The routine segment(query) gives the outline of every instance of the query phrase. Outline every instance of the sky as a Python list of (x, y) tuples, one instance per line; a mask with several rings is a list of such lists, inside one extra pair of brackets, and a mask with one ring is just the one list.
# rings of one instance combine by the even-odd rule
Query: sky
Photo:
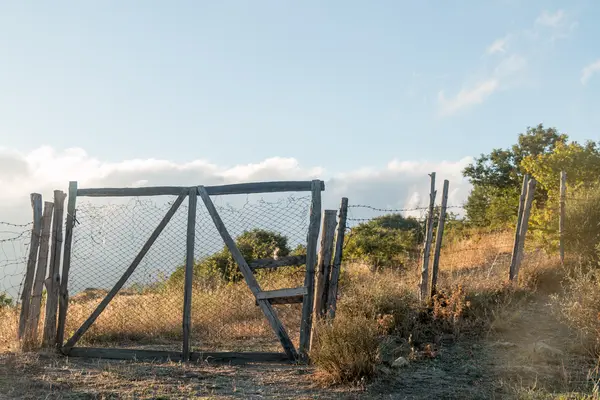
[(447, 1), (273, 1), (127, 1), (90, 2), (0, 1), (0, 221), (19, 223), (30, 221), (29, 192), (41, 192), (48, 201), (54, 189), (67, 190), (68, 180), (78, 180), (81, 186), (191, 185), (285, 179), (325, 179), (325, 207), (336, 208), (341, 196), (350, 197), (350, 203), (399, 208), (426, 202), (429, 171), (451, 181), (451, 204), (464, 202), (471, 188), (460, 172), (476, 155), (515, 143), (518, 133), (539, 123), (557, 128), (576, 140), (600, 139), (600, 48), (596, 43), (600, 35), (600, 3), (594, 0), (550, 1), (531, 0)]

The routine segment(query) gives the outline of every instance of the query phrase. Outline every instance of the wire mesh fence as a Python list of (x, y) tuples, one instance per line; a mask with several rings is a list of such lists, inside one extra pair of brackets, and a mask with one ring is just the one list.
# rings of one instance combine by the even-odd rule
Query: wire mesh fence
[[(83, 346), (111, 346), (176, 350), (181, 349), (184, 272), (188, 210), (187, 201), (184, 201), (124, 286), (78, 343)], [(67, 338), (84, 322), (122, 275), (171, 206), (174, 198), (132, 198), (127, 200), (83, 199), (78, 200), (73, 239), (69, 287), (70, 301), (66, 327)], [(192, 304), (192, 350), (268, 351), (280, 348), (278, 340), (258, 307), (204, 205), (200, 201), (197, 208)], [(225, 225), (248, 262), (255, 259), (283, 256), (304, 251), (309, 218), (310, 196), (267, 194), (268, 195), (213, 196), (213, 201)], [(265, 270), (255, 273), (264, 290), (303, 286), (304, 268), (290, 267), (274, 271)], [(275, 306), (290, 335), (297, 341), (302, 306), (295, 304)]]
[(5, 305), (15, 305), (18, 301), (21, 291), (26, 268), (32, 229), (33, 223), (18, 224), (0, 221), (0, 306)]

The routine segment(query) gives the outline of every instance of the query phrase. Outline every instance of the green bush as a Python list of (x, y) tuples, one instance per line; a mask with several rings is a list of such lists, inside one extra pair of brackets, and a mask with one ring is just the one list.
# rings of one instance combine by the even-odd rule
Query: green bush
[(410, 217), (406, 218), (399, 214), (389, 214), (368, 221), (353, 228), (351, 234), (346, 237), (346, 242), (345, 258), (370, 264), (372, 270), (376, 271), (384, 267), (403, 267), (410, 259), (414, 259), (418, 252), (418, 245), (421, 241), (423, 236), (423, 228), (417, 219)]
[[(287, 237), (275, 232), (259, 229), (254, 229), (250, 231), (246, 231), (236, 238), (236, 244), (246, 261), (250, 261), (265, 258), (272, 258), (277, 248), (279, 257), (288, 256), (290, 253)], [(200, 260), (194, 262), (194, 282), (198, 284), (213, 286), (221, 282), (236, 282), (244, 279), (227, 246), (220, 251)], [(184, 266), (179, 266), (169, 279), (169, 282), (173, 284), (179, 284), (183, 282), (184, 274)], [(295, 251), (301, 253), (302, 249), (300, 246)]]
[(600, 185), (596, 185), (595, 187), (579, 190), (572, 194), (572, 200), (567, 201), (566, 209), (565, 230), (565, 248), (567, 252), (578, 255), (587, 260), (591, 260), (597, 262), (599, 258), (598, 249), (600, 246)]
[(5, 308), (12, 307), (14, 304), (13, 299), (6, 293), (0, 293), (0, 308)]

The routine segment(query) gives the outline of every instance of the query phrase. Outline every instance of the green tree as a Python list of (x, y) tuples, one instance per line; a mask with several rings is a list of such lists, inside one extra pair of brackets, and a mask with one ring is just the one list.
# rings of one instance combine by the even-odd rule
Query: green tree
[(1, 292), (0, 293), (0, 308), (11, 307), (14, 305), (13, 300), (7, 293)]
[(418, 253), (418, 245), (421, 241), (423, 234), (422, 224), (416, 219), (411, 217), (406, 218), (399, 214), (388, 214), (360, 224), (352, 229), (351, 234), (346, 236), (345, 258), (368, 263), (371, 267), (372, 271), (376, 271), (383, 267), (402, 267)]
[[(560, 133), (554, 128), (544, 128), (542, 123), (534, 127), (528, 127), (525, 133), (519, 134), (517, 143), (508, 149), (495, 149), (488, 154), (483, 154), (463, 170), (463, 175), (468, 178), (474, 188), (469, 197), (465, 206), (467, 217), (472, 224), (478, 226), (501, 226), (514, 221), (518, 210), (518, 199), (524, 173), (528, 172), (521, 163), (527, 158), (552, 153), (556, 147), (567, 143), (568, 138), (566, 134)], [(547, 193), (542, 187), (537, 193), (536, 198), (542, 204), (547, 198)]]

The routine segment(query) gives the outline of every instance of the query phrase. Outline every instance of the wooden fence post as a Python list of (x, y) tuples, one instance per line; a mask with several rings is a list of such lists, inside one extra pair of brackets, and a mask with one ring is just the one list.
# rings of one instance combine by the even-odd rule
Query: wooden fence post
[(428, 292), (428, 285), (429, 281), (428, 274), (431, 246), (433, 237), (434, 213), (434, 209), (436, 193), (435, 186), (435, 179), (436, 173), (432, 172), (430, 175), (431, 180), (430, 199), (428, 211), (425, 240), (423, 248), (422, 263), (420, 286), (420, 293), (419, 293), (421, 301), (423, 301), (427, 298)]
[(306, 265), (305, 280), (304, 285), (307, 289), (307, 293), (303, 301), (301, 326), (300, 329), (299, 352), (301, 357), (306, 358), (310, 349), (310, 339), (312, 327), (312, 315), (314, 300), (314, 286), (315, 268), (317, 261), (317, 248), (321, 218), (321, 185), (319, 180), (313, 180), (311, 186), (312, 198), (310, 212), (310, 219), (307, 237), (307, 246)]
[(183, 346), (182, 353), (183, 361), (189, 361), (190, 357), (190, 344), (191, 322), (191, 315), (193, 280), (194, 254), (196, 220), (197, 198), (197, 188), (195, 187), (190, 189), (189, 194), (188, 220), (187, 231), (186, 251), (185, 274), (184, 299), (182, 324), (183, 332)]
[(338, 286), (341, 269), (341, 265), (343, 256), (343, 252), (348, 206), (348, 198), (342, 198), (339, 213), (339, 219), (337, 227), (334, 261), (333, 261), (329, 291), (327, 298), (327, 307), (329, 314), (329, 318), (333, 320), (335, 317), (337, 302)]
[(30, 312), (32, 289), (39, 246), (42, 226), (42, 195), (37, 193), (32, 193), (30, 197), (33, 214), (33, 225), (31, 234), (31, 238), (25, 278), (21, 295), (21, 306), (18, 333), (18, 340), (22, 339), (25, 331)]
[(54, 203), (46, 201), (44, 204), (42, 228), (40, 238), (40, 246), (38, 256), (36, 272), (31, 299), (31, 306), (26, 329), (29, 340), (34, 340), (37, 344), (38, 334), (38, 326), (40, 318), (43, 287), (47, 272), (50, 234)]
[(565, 250), (564, 243), (564, 228), (566, 213), (566, 194), (567, 186), (566, 182), (567, 176), (566, 171), (562, 170), (560, 177), (560, 204), (559, 227), (559, 247), (560, 259), (561, 265), (564, 265)]
[(524, 256), (524, 249), (525, 241), (528, 229), (528, 225), (537, 182), (533, 179), (530, 179), (528, 183), (527, 194), (522, 219), (521, 228), (519, 234), (519, 240), (518, 247), (517, 258), (514, 271), (514, 280), (517, 281), (520, 267)]
[(509, 270), (509, 280), (511, 281), (514, 279), (515, 271), (518, 255), (520, 233), (525, 202), (526, 194), (530, 177), (527, 173), (523, 178), (521, 194), (520, 194), (518, 211), (517, 220), (516, 224), (514, 237), (513, 248)]
[(63, 236), (62, 225), (63, 227), (64, 202), (66, 198), (66, 194), (59, 190), (54, 190), (54, 210), (52, 234), (52, 240), (51, 257), (49, 267), (49, 272), (47, 281), (47, 296), (45, 322), (43, 334), (43, 346), (47, 347), (56, 345), (57, 324), (57, 317), (60, 283), (60, 266)]
[(336, 216), (337, 212), (334, 210), (325, 210), (322, 223), (322, 230), (319, 255), (315, 282), (315, 298), (313, 312), (313, 320), (321, 319), (326, 314), (327, 301), (327, 297), (329, 290), (329, 284), (333, 251), (336, 222)]
[(432, 272), (430, 290), (430, 296), (433, 296), (436, 292), (439, 264), (443, 235), (445, 223), (447, 206), (449, 186), (449, 181), (444, 179), (443, 189), (442, 200), (437, 229), (433, 263), (432, 268)]
[(77, 192), (77, 181), (70, 181), (69, 186), (65, 232), (65, 237), (63, 253), (63, 260), (62, 275), (60, 285), (59, 312), (58, 319), (57, 338), (56, 340), (58, 349), (62, 347), (64, 340), (64, 332), (66, 324), (66, 317), (68, 309), (68, 281), (70, 266), (73, 229), (75, 220), (75, 212)]

